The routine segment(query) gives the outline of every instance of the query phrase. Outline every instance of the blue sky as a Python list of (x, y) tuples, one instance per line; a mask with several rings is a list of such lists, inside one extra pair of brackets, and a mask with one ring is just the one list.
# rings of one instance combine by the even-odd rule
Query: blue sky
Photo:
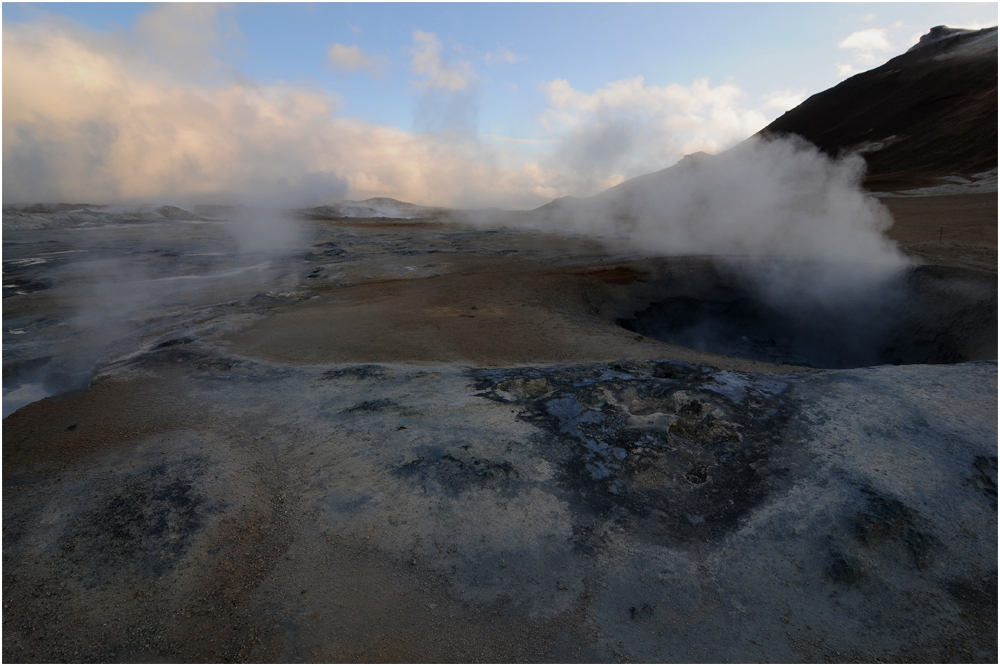
[[(7, 136), (37, 136), (27, 129), (28, 118), (52, 119), (45, 132), (62, 131), (67, 139), (103, 126), (100, 150), (87, 134), (87, 155), (97, 149), (108, 170), (100, 182), (59, 171), (81, 165), (40, 165), (42, 176), (71, 183), (55, 192), (106, 190), (106, 197), (157, 196), (157, 187), (137, 188), (114, 174), (142, 152), (129, 146), (127, 128), (141, 116), (144, 132), (170, 125), (171, 136), (211, 131), (203, 113), (187, 124), (187, 113), (216, 103), (233, 143), (208, 156), (191, 145), (173, 163), (196, 164), (202, 174), (215, 174), (222, 154), (290, 159), (241, 138), (230, 93), (236, 85), (256, 114), (241, 136), (258, 138), (278, 108), (300, 105), (307, 113), (290, 112), (302, 131), (293, 138), (284, 124), (282, 138), (303, 147), (311, 134), (325, 146), (289, 165), (288, 176), (260, 175), (261, 183), (242, 185), (231, 178), (215, 179), (228, 197), (284, 179), (286, 190), (307, 191), (324, 173), (332, 180), (319, 195), (423, 197), (422, 204), (533, 206), (552, 195), (587, 195), (627, 178), (670, 165), (695, 148), (715, 153), (741, 140), (808, 96), (900, 54), (931, 26), (983, 27), (996, 24), (997, 4), (921, 3), (397, 3), (239, 4), (195, 7), (136, 3), (3, 4), (5, 133)], [(110, 108), (64, 117), (36, 90), (22, 91), (9, 83), (8, 66), (16, 66), (33, 48), (67, 53), (67, 39), (75, 45), (69, 59), (102, 64), (103, 95), (124, 95), (126, 107), (157, 88), (192, 101), (166, 119), (148, 116), (149, 104), (124, 112)], [(61, 70), (35, 73), (65, 82), (67, 95), (84, 94), (84, 74)], [(191, 189), (162, 165), (148, 165), (166, 193)], [(456, 174), (470, 172), (502, 183), (493, 193), (480, 192)], [(331, 163), (329, 145), (364, 145), (364, 158), (342, 154)], [(4, 162), (29, 151), (5, 140)], [(447, 186), (429, 187), (435, 167), (449, 174)], [(392, 160), (407, 160), (420, 169), (391, 167)], [(197, 196), (210, 196), (210, 188), (198, 184)], [(24, 117), (7, 101), (13, 94)]]

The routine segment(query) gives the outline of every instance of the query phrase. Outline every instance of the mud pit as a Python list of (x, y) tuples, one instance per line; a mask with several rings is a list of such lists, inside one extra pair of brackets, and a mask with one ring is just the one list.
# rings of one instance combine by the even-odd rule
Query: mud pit
[[(653, 280), (651, 304), (617, 323), (629, 330), (668, 343), (697, 350), (773, 363), (822, 368), (850, 368), (889, 364), (940, 364), (997, 358), (997, 291), (995, 278), (960, 269), (921, 265), (899, 271), (898, 275), (855, 290), (803, 293), (787, 288), (782, 296), (761, 297), (762, 290), (753, 288), (754, 277), (744, 265), (719, 260), (705, 261), (700, 269), (691, 270), (679, 280), (677, 275)], [(800, 266), (792, 271), (808, 280), (815, 274), (848, 273), (852, 266), (814, 269)]]

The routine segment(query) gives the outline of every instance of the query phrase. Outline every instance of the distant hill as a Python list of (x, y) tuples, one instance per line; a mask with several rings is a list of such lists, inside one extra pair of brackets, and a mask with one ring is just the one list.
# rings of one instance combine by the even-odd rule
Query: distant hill
[(374, 219), (409, 219), (424, 218), (443, 211), (438, 208), (422, 206), (385, 197), (377, 197), (359, 201), (349, 200), (302, 210), (304, 216), (316, 219), (364, 218)]
[(922, 37), (917, 45), (879, 67), (852, 77), (832, 88), (814, 95), (770, 124), (759, 133), (764, 136), (798, 134), (833, 156), (847, 150), (862, 153), (868, 165), (867, 187), (876, 190), (906, 188), (931, 183), (940, 178), (953, 175), (968, 176), (997, 168), (998, 111), (997, 98), (997, 27), (973, 31), (938, 26)]

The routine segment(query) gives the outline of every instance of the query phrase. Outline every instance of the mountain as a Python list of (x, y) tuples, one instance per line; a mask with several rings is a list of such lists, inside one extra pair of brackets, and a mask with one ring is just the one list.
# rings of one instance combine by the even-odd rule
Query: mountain
[(878, 68), (853, 76), (834, 87), (814, 95), (761, 130), (762, 137), (798, 134), (833, 156), (849, 150), (862, 154), (868, 165), (867, 188), (874, 190), (902, 189), (933, 184), (937, 179), (957, 175), (966, 177), (997, 168), (997, 27), (969, 31), (940, 26), (931, 29), (914, 47)]
[[(936, 26), (905, 53), (872, 70), (853, 76), (832, 88), (811, 97), (764, 128), (756, 135), (763, 138), (798, 135), (834, 157), (848, 151), (861, 154), (869, 166), (864, 186), (873, 191), (902, 190), (941, 184), (954, 176), (967, 177), (997, 169), (997, 28), (966, 30)], [(562, 197), (535, 210), (546, 216), (573, 215), (586, 210), (594, 203), (611, 205), (615, 216), (628, 218), (631, 201), (710, 158), (705, 152), (688, 155), (671, 167), (628, 180), (589, 198)]]

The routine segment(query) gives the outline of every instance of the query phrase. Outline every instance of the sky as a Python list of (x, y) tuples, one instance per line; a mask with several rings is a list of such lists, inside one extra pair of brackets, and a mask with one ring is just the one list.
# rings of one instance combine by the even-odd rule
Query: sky
[(421, 204), (468, 208), (534, 208), (560, 196), (589, 196), (632, 177), (665, 168), (692, 152), (718, 153), (740, 142), (810, 96), (906, 51), (933, 25), (979, 28), (997, 25), (997, 3), (321, 3), (177, 4), (3, 3), (3, 199), (6, 204), (45, 201), (213, 203), (301, 206), (382, 195)]

